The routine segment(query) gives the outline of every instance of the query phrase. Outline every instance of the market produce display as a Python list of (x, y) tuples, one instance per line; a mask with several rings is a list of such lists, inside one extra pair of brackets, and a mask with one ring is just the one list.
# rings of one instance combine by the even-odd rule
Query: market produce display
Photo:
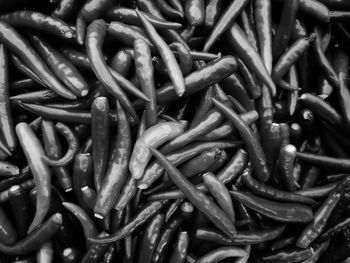
[(350, 263), (350, 116), (349, 62), (350, 52), (350, 0), (35, 0), (0, 0), (0, 262), (49, 262), (196, 263), (232, 262), (238, 263)]

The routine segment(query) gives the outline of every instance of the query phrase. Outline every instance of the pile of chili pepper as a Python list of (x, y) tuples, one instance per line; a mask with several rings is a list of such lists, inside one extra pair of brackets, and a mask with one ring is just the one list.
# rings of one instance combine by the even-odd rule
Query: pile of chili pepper
[(350, 97), (349, 82), (350, 0), (131, 0), (0, 0), (0, 262), (48, 262), (199, 263), (229, 262), (242, 263), (340, 263), (350, 261)]

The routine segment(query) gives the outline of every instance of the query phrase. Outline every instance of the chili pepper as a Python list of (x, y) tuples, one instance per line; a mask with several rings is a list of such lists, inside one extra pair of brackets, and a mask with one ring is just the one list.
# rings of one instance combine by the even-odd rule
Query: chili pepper
[(287, 72), (294, 63), (302, 56), (305, 51), (311, 44), (314, 40), (315, 39), (315, 35), (311, 35), (311, 36), (297, 40), (298, 41), (294, 42), (278, 60), (274, 66), (272, 72), (272, 77), (274, 81), (279, 81)]
[(215, 242), (222, 245), (239, 245), (254, 244), (258, 244), (267, 241), (272, 240), (280, 236), (285, 229), (285, 226), (279, 226), (263, 230), (247, 231), (241, 231), (237, 232), (235, 236), (231, 238), (226, 237), (217, 231), (212, 229), (197, 229), (195, 234), (196, 238)]
[(125, 208), (126, 206), (135, 195), (137, 191), (137, 187), (136, 180), (131, 176), (129, 176), (129, 177), (123, 186), (121, 190), (120, 195), (114, 207), (117, 210), (121, 210)]
[(102, 47), (107, 30), (107, 25), (103, 20), (99, 19), (93, 22), (89, 25), (87, 29), (86, 42), (86, 48), (89, 61), (93, 70), (97, 77), (104, 85), (108, 92), (115, 96), (124, 108), (130, 113), (133, 118), (137, 119), (137, 115), (125, 93), (121, 90), (118, 84), (113, 77), (104, 59), (102, 51)]
[(21, 90), (34, 89), (38, 88), (35, 81), (33, 79), (29, 78), (24, 78), (19, 80), (13, 81), (9, 83), (11, 91), (12, 90)]
[(69, 88), (72, 93), (79, 97), (83, 97), (87, 95), (89, 91), (89, 87), (85, 80), (73, 64), (55, 49), (47, 42), (36, 35), (31, 35), (30, 39), (33, 45), (36, 50), (59, 80)]
[(163, 14), (167, 17), (175, 19), (182, 19), (184, 16), (183, 12), (180, 12), (174, 8), (164, 0), (157, 0), (155, 1), (158, 7)]
[(281, 148), (279, 156), (277, 163), (276, 173), (280, 172), (278, 176), (277, 173), (275, 178), (276, 178), (278, 182), (285, 186), (286, 189), (291, 192), (296, 190), (297, 187), (299, 187), (298, 183), (295, 181), (293, 176), (294, 164), (296, 158), (297, 150), (295, 146), (291, 144), (287, 144)]
[[(186, 161), (203, 152), (216, 147), (222, 149), (230, 148), (235, 146), (237, 144), (231, 142), (223, 141), (212, 141), (214, 142), (192, 143), (187, 146), (181, 148), (171, 153), (166, 155), (167, 159), (174, 165), (177, 166)], [(144, 175), (138, 183), (138, 187), (141, 189), (146, 189), (162, 175), (165, 169), (157, 162), (152, 162), (146, 169)]]
[(107, 173), (99, 192), (98, 195), (94, 210), (95, 215), (98, 215), (102, 217), (105, 217), (115, 204), (116, 201), (120, 194), (123, 185), (127, 179), (128, 166), (128, 162), (131, 151), (131, 138), (129, 125), (124, 111), (118, 104), (118, 129), (117, 140), (113, 150), (113, 158), (108, 166)]
[(299, 195), (294, 193), (286, 192), (270, 186), (268, 185), (263, 184), (254, 179), (251, 175), (251, 171), (250, 170), (246, 168), (242, 174), (241, 176), (242, 182), (246, 187), (254, 193), (263, 197), (279, 201), (288, 202), (294, 202), (308, 204), (313, 204), (316, 202), (310, 198)]
[(56, 18), (43, 14), (43, 13), (26, 10), (21, 11), (17, 11), (5, 14), (0, 17), (1, 20), (15, 27), (23, 27), (32, 28), (47, 34), (51, 34), (65, 39), (73, 39), (75, 34), (72, 28), (64, 22)]
[(151, 55), (149, 46), (144, 40), (139, 39), (134, 41), (135, 65), (136, 73), (141, 85), (143, 91), (150, 100), (150, 102), (146, 103), (146, 122), (148, 127), (154, 126), (157, 122), (157, 103), (156, 92), (154, 82), (154, 75)]
[(218, 20), (206, 41), (205, 45), (204, 46), (203, 51), (207, 52), (213, 45), (217, 40), (229, 27), (236, 18), (241, 12), (245, 6), (248, 2), (249, 1), (243, 0), (238, 0), (240, 1), (235, 1), (230, 4), (223, 13)]
[(264, 256), (262, 256), (256, 261), (259, 262), (265, 262), (274, 263), (284, 261), (282, 262), (287, 262), (291, 263), (294, 262), (298, 262), (309, 259), (312, 255), (312, 251), (310, 247), (306, 249), (285, 249), (274, 253), (270, 253)]
[(263, 61), (257, 52), (251, 44), (238, 24), (235, 23), (234, 22), (225, 35), (230, 45), (242, 60), (249, 69), (268, 87), (273, 97), (276, 95), (276, 88), (274, 83), (269, 75), (267, 68), (264, 64)]
[(20, 172), (18, 176), (12, 177), (7, 178), (0, 181), (0, 191), (6, 190), (7, 189), (14, 185), (19, 184), (23, 182), (31, 177), (31, 173), (29, 167), (30, 166), (25, 166), (25, 167), (20, 169)]
[(234, 226), (232, 222), (224, 212), (212, 201), (204, 194), (200, 191), (195, 188), (161, 153), (154, 149), (150, 148), (151, 152), (164, 167), (167, 172), (172, 180), (184, 193), (187, 198), (201, 211), (206, 214), (210, 221), (214, 224), (219, 228), (230, 236), (234, 235), (236, 231)]
[[(27, 180), (19, 184), (22, 187), (26, 190), (32, 189), (33, 188), (35, 184), (34, 183), (34, 179), (27, 179)], [(9, 189), (8, 189), (1, 192), (0, 193), (0, 203), (4, 203), (8, 201), (9, 199)]]
[(74, 215), (79, 221), (83, 229), (85, 238), (87, 240), (91, 237), (96, 237), (98, 233), (98, 231), (95, 225), (89, 216), (82, 208), (78, 206), (73, 203), (67, 202), (63, 202), (62, 205), (72, 213), (74, 214)]
[(7, 51), (2, 43), (0, 46), (0, 69), (1, 73), (0, 84), (0, 95), (1, 103), (0, 112), (1, 116), (3, 116), (0, 120), (0, 131), (8, 148), (13, 151), (16, 146), (16, 139), (12, 117), (11, 112), (9, 97), (9, 87), (8, 64), (8, 58)]
[[(110, 9), (104, 14), (107, 20), (115, 21), (119, 21), (127, 24), (140, 25), (141, 25), (141, 23), (135, 11), (135, 10), (127, 8), (121, 7), (115, 7)], [(142, 12), (145, 16), (152, 24), (155, 28), (176, 29), (174, 30), (181, 28), (182, 26), (180, 23), (168, 21), (154, 17), (153, 15)]]
[(298, 152), (296, 157), (303, 161), (313, 165), (318, 166), (325, 167), (338, 170), (339, 171), (348, 171), (350, 168), (350, 160), (348, 159), (335, 158), (327, 156), (316, 154), (308, 153), (304, 153)]
[(46, 241), (48, 242), (43, 243), (39, 249), (37, 253), (36, 258), (38, 263), (49, 262), (53, 262), (53, 257), (54, 251), (53, 246), (51, 241)]
[[(291, 116), (295, 113), (297, 107), (297, 103), (299, 95), (299, 90), (295, 90), (290, 92), (289, 92), (287, 96), (288, 96), (287, 101), (288, 105), (289, 113)], [(291, 85), (293, 85), (298, 86), (299, 84), (296, 66), (294, 64), (290, 69), (288, 75), (289, 81)]]
[(243, 9), (239, 19), (239, 23), (249, 42), (254, 48), (256, 50), (258, 50), (258, 47), (257, 38), (254, 26), (254, 22), (252, 18), (251, 18), (249, 13), (248, 15), (249, 10)]
[(132, 56), (123, 50), (119, 50), (121, 51), (118, 51), (109, 64), (110, 68), (116, 71), (123, 76), (126, 76), (129, 72), (130, 69), (132, 65)]
[(201, 119), (202, 120), (212, 107), (212, 100), (211, 100), (214, 94), (214, 88), (215, 87), (211, 86), (202, 92), (198, 107), (197, 108), (191, 121), (189, 129), (190, 128), (192, 128), (200, 123)]
[(134, 179), (141, 179), (143, 175), (145, 169), (148, 162), (151, 158), (151, 153), (148, 147), (156, 147), (173, 138), (178, 136), (183, 133), (185, 128), (186, 124), (185, 122), (164, 122), (153, 126), (146, 130), (136, 142), (130, 159), (129, 165), (129, 169)]
[(272, 45), (273, 56), (274, 60), (275, 60), (281, 56), (284, 52), (288, 44), (292, 31), (293, 26), (295, 22), (299, 6), (299, 1), (301, 0), (292, 0), (284, 2), (279, 25), (275, 34)]
[(68, 247), (63, 250), (62, 255), (63, 260), (68, 263), (78, 262), (81, 258), (82, 254), (81, 251), (75, 248)]
[(72, 14), (75, 10), (79, 1), (75, 0), (61, 0), (52, 12), (51, 15), (53, 17), (64, 21), (68, 19)]
[(4, 177), (4, 178), (8, 177), (15, 176), (19, 175), (20, 173), (19, 167), (9, 162), (4, 161), (0, 161), (0, 177)]
[(307, 225), (300, 235), (296, 243), (296, 247), (304, 248), (308, 247), (320, 234), (326, 225), (327, 219), (331, 216), (332, 212), (339, 201), (343, 195), (344, 188), (349, 182), (349, 178), (345, 178), (341, 183), (339, 183), (336, 187), (330, 194), (328, 197), (315, 213), (313, 220)]
[[(48, 156), (52, 158), (60, 158), (62, 153), (62, 149), (53, 121), (43, 120), (41, 123), (41, 128), (43, 136), (44, 145), (45, 151)], [(72, 180), (70, 176), (69, 172), (67, 168), (62, 166), (63, 167), (53, 167), (53, 171), (59, 181), (62, 188), (67, 192), (72, 191)]]
[(306, 197), (318, 199), (316, 198), (322, 198), (327, 197), (336, 186), (338, 182), (334, 182), (332, 183), (321, 186), (311, 188), (303, 190), (296, 191), (295, 193)]
[(238, 64), (238, 67), (240, 72), (244, 78), (246, 83), (246, 87), (250, 95), (253, 99), (260, 97), (261, 93), (260, 89), (256, 82), (255, 76), (251, 73), (245, 64), (239, 59), (237, 60)]
[(264, 152), (263, 152), (260, 144), (247, 126), (237, 114), (230, 109), (225, 105), (214, 98), (213, 97), (213, 102), (216, 107), (231, 121), (233, 125), (237, 130), (246, 144), (247, 149), (251, 159), (252, 159), (252, 166), (257, 175), (261, 181), (266, 181), (269, 177), (269, 171), (267, 165), (266, 158)]
[(5, 211), (1, 207), (0, 212), (0, 226), (1, 224), (0, 239), (2, 244), (9, 246), (13, 245), (17, 240), (18, 239), (18, 235), (12, 223), (8, 217)]
[(94, 243), (109, 243), (114, 242), (123, 238), (129, 235), (139, 227), (149, 220), (152, 216), (156, 214), (167, 202), (168, 201), (156, 201), (148, 203), (130, 220), (130, 222), (129, 223), (125, 225), (112, 235), (108, 237), (104, 238), (90, 238), (88, 239)]
[(85, 186), (81, 188), (81, 193), (82, 199), (85, 205), (91, 209), (92, 211), (94, 207), (96, 202), (96, 191), (90, 187), (89, 186)]
[(174, 263), (176, 262), (181, 263), (185, 262), (187, 254), (187, 252), (189, 244), (189, 237), (188, 232), (184, 231), (183, 231), (178, 234), (177, 240), (175, 244), (175, 248), (170, 257), (169, 261), (170, 263)]
[(321, 242), (326, 240), (331, 239), (344, 230), (348, 227), (350, 223), (350, 219), (348, 218), (346, 218), (342, 220), (337, 224), (321, 234), (317, 239), (317, 241)]
[(7, 255), (15, 255), (17, 256), (22, 255), (26, 255), (37, 250), (42, 244), (48, 240), (57, 232), (60, 227), (62, 223), (62, 214), (57, 213), (49, 217), (45, 222), (23, 239), (14, 244), (15, 245), (8, 246), (0, 242), (0, 251)]
[(185, 91), (185, 81), (182, 74), (178, 64), (173, 54), (170, 49), (165, 42), (157, 32), (153, 26), (146, 18), (142, 13), (137, 10), (136, 12), (139, 18), (149, 37), (154, 45), (157, 49), (164, 62), (169, 74), (169, 76), (174, 86), (175, 91), (178, 96), (182, 96)]
[(19, 101), (27, 103), (31, 103), (40, 102), (44, 103), (53, 99), (57, 99), (59, 96), (53, 90), (49, 90), (45, 89), (43, 90), (35, 91), (31, 92), (23, 93), (13, 96), (9, 97), (10, 101)]
[[(89, 248), (85, 253), (81, 261), (83, 263), (97, 263), (105, 253), (107, 250), (109, 246), (109, 244), (92, 244)], [(107, 233), (103, 231), (97, 236), (100, 238), (104, 238), (108, 237), (108, 234)]]
[(312, 166), (310, 167), (309, 167), (303, 175), (301, 179), (301, 189), (304, 190), (313, 187), (317, 181), (321, 173), (321, 169), (318, 167)]
[(62, 96), (69, 99), (76, 99), (75, 95), (66, 89), (53, 75), (38, 54), (34, 51), (32, 47), (27, 44), (24, 39), (20, 36), (16, 30), (9, 25), (3, 22), (0, 22), (0, 39), (4, 45), (8, 48), (20, 58), (47, 86)]
[(73, 161), (75, 154), (78, 152), (79, 148), (79, 141), (76, 134), (75, 133), (70, 127), (60, 122), (57, 122), (55, 126), (56, 129), (64, 136), (68, 143), (68, 149), (64, 155), (58, 159), (49, 157), (49, 156), (44, 154), (41, 158), (45, 161), (48, 165), (57, 167), (58, 166), (64, 166), (68, 164), (72, 161)]
[(31, 232), (42, 222), (48, 211), (50, 202), (51, 182), (51, 174), (49, 168), (46, 164), (42, 159), (44, 155), (44, 151), (41, 144), (39, 140), (31, 129), (27, 124), (22, 122), (16, 125), (16, 133), (29, 165), (34, 178), (36, 187), (38, 192), (36, 200), (36, 210), (34, 218), (29, 228), (28, 232)]
[(322, 37), (320, 28), (316, 27), (314, 29), (315, 39), (313, 47), (314, 47), (315, 52), (317, 61), (325, 77), (332, 85), (333, 86), (338, 89), (340, 85), (340, 83), (337, 75), (326, 56), (322, 48), (322, 46), (321, 37)]
[(201, 263), (211, 263), (220, 261), (230, 257), (243, 257), (247, 255), (247, 253), (244, 249), (236, 247), (220, 247), (207, 253), (196, 260), (196, 262)]
[(249, 193), (245, 193), (237, 191), (231, 191), (231, 196), (236, 200), (243, 203), (245, 205), (261, 214), (278, 221), (287, 222), (307, 222), (311, 221), (313, 217), (312, 210), (308, 206), (300, 204), (294, 203), (286, 203), (282, 204), (274, 201), (270, 201), (253, 195)]
[(157, 247), (154, 252), (153, 259), (152, 257), (152, 262), (161, 262), (164, 256), (165, 252), (167, 248), (170, 244), (170, 241), (175, 234), (182, 222), (182, 219), (179, 217), (175, 217), (170, 221), (166, 224), (161, 232), (159, 240)]
[(271, 250), (273, 251), (281, 249), (286, 247), (295, 243), (296, 239), (296, 237), (294, 236), (289, 236), (285, 237), (282, 237), (273, 242), (271, 246)]
[[(11, 210), (13, 215), (17, 234), (20, 239), (26, 236), (27, 231), (32, 217), (31, 205), (30, 205), (28, 196), (24, 188), (18, 185), (13, 185), (8, 191), (8, 195), (11, 206)], [(14, 242), (16, 240), (12, 240), (16, 237), (16, 234), (10, 234), (4, 242), (8, 245), (11, 245), (12, 241)], [(4, 214), (4, 215), (6, 219), (6, 215)]]
[(182, 205), (182, 204), (184, 201), (184, 199), (178, 199), (173, 201), (172, 201), (168, 208), (167, 209), (165, 213), (165, 222), (168, 222), (171, 217), (179, 210)]
[(138, 262), (143, 262), (147, 263), (151, 262), (151, 261), (159, 240), (162, 226), (164, 221), (164, 215), (162, 214), (158, 214), (153, 217), (145, 229), (143, 236), (142, 243), (141, 241), (140, 253)]
[(206, 1), (205, 12), (205, 17), (203, 25), (206, 29), (212, 29), (215, 25), (219, 17), (221, 10), (222, 5), (222, 1), (220, 0), (211, 0), (207, 2)]
[(185, 8), (185, 14), (189, 25), (195, 27), (201, 26), (204, 22), (205, 18), (204, 1), (202, 0), (189, 0), (191, 1), (186, 1)]
[[(175, 50), (175, 55), (179, 55), (178, 56), (180, 60), (180, 64), (179, 65), (181, 70), (184, 75), (186, 75), (190, 73), (192, 69), (193, 59), (192, 54), (188, 47), (184, 46), (182, 43), (178, 42), (174, 42), (169, 45), (169, 47), (173, 50)], [(206, 53), (201, 53), (203, 54), (197, 53), (194, 54), (198, 56), (206, 56)]]

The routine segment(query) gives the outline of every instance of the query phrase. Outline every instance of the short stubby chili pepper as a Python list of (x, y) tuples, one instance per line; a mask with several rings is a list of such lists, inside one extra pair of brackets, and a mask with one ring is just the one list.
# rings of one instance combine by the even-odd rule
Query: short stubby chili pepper
[(190, 26), (196, 27), (201, 26), (204, 22), (205, 17), (204, 4), (205, 1), (203, 0), (190, 0), (186, 2), (185, 8), (185, 12), (186, 18)]
[(182, 190), (187, 198), (201, 211), (206, 214), (210, 221), (227, 234), (227, 235), (232, 236), (237, 232), (233, 223), (225, 213), (212, 201), (207, 196), (197, 189), (173, 166), (169, 162), (160, 152), (152, 148), (151, 149), (152, 153), (157, 159), (164, 167), (168, 173), (173, 182)]
[(145, 169), (152, 155), (149, 149), (151, 147), (157, 147), (167, 141), (171, 140), (171, 139), (180, 135), (184, 132), (185, 127), (187, 126), (187, 122), (164, 122), (153, 126), (146, 130), (136, 142), (133, 149), (129, 164), (129, 169), (133, 178), (138, 180), (142, 178)]
[(48, 212), (49, 207), (50, 203), (51, 189), (51, 173), (48, 166), (42, 158), (45, 155), (44, 150), (38, 138), (33, 131), (27, 124), (22, 122), (16, 125), (16, 133), (25, 155), (28, 161), (31, 171), (33, 175), (37, 191), (36, 204), (36, 210), (34, 218), (29, 228), (28, 232), (32, 232), (44, 219)]
[(311, 208), (305, 205), (294, 203), (281, 203), (265, 199), (255, 196), (250, 193), (245, 193), (238, 191), (230, 191), (232, 197), (236, 200), (243, 203), (245, 205), (261, 214), (273, 219), (283, 222), (295, 222), (293, 223), (301, 222), (305, 223), (310, 222), (313, 218), (313, 214)]

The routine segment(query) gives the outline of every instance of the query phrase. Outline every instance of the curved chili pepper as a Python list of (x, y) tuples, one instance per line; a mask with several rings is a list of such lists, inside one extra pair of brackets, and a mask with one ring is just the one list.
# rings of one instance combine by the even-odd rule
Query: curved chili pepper
[(185, 14), (187, 21), (190, 26), (196, 27), (201, 26), (204, 22), (205, 18), (204, 1), (205, 0), (190, 0), (185, 2)]
[(98, 78), (104, 85), (108, 92), (115, 96), (124, 108), (130, 113), (133, 118), (138, 119), (137, 115), (125, 93), (122, 91), (109, 70), (102, 53), (102, 47), (107, 30), (107, 25), (103, 20), (99, 19), (94, 21), (88, 26), (86, 38), (86, 48), (89, 61), (94, 72)]
[(315, 38), (314, 45), (313, 45), (315, 52), (317, 61), (325, 77), (332, 85), (333, 86), (338, 89), (340, 85), (340, 83), (337, 75), (329, 61), (324, 52), (322, 48), (322, 42), (321, 37), (322, 37), (320, 28), (316, 27), (314, 28)]
[(225, 185), (215, 176), (211, 173), (206, 173), (202, 175), (203, 181), (204, 184), (219, 205), (227, 214), (231, 219), (234, 223), (235, 218), (235, 214), (231, 197), (230, 196), (229, 192)]
[(206, 29), (212, 29), (215, 25), (219, 17), (221, 11), (222, 5), (222, 1), (220, 0), (211, 0), (207, 2), (206, 1), (205, 12), (205, 17), (203, 25)]
[(0, 103), (0, 114), (3, 118), (0, 118), (0, 131), (8, 148), (13, 151), (16, 146), (16, 139), (10, 105), (9, 96), (9, 87), (8, 64), (8, 57), (7, 52), (3, 44), (0, 44)]
[(284, 262), (300, 262), (307, 259), (311, 258), (312, 254), (313, 254), (311, 248), (306, 248), (308, 249), (285, 249), (272, 253), (262, 256), (256, 261), (260, 263), (262, 263), (267, 262), (265, 263), (279, 262), (283, 261)]
[[(171, 153), (166, 155), (167, 159), (174, 165), (177, 166), (184, 162), (205, 151), (215, 147), (222, 149), (225, 149), (235, 147), (236, 144), (234, 142), (222, 141), (211, 141), (213, 142), (192, 143), (187, 146), (181, 148)], [(158, 163), (160, 162), (155, 161), (150, 164), (145, 170), (143, 177), (138, 182), (138, 187), (141, 189), (146, 189), (160, 177), (164, 172), (164, 168)]]
[[(47, 155), (52, 158), (57, 158), (61, 157), (62, 153), (62, 148), (59, 140), (58, 135), (53, 122), (44, 119), (41, 123), (41, 128), (43, 136), (44, 145), (45, 151)], [(54, 174), (55, 174), (62, 188), (67, 192), (72, 190), (72, 180), (69, 173), (68, 169), (65, 167), (53, 167)]]
[(79, 1), (75, 0), (60, 0), (58, 4), (52, 12), (51, 15), (53, 17), (64, 21), (68, 19), (72, 14), (75, 10)]
[(0, 251), (7, 255), (13, 255), (17, 256), (22, 255), (26, 255), (37, 250), (41, 245), (52, 237), (59, 229), (62, 223), (62, 214), (57, 213), (49, 217), (45, 222), (23, 239), (14, 244), (15, 245), (8, 246), (0, 242)]
[(261, 214), (278, 221), (285, 222), (303, 222), (305, 223), (311, 221), (313, 217), (313, 214), (311, 208), (305, 205), (294, 203), (286, 203), (282, 204), (274, 201), (270, 201), (253, 195), (249, 193), (245, 193), (237, 191), (231, 191), (231, 196), (236, 200), (243, 203), (245, 205)]
[(295, 22), (300, 0), (292, 0), (288, 1), (285, 1), (283, 5), (283, 9), (281, 13), (281, 16), (279, 25), (276, 31), (275, 36), (272, 43), (272, 52), (274, 60), (277, 60), (284, 52), (287, 47), (289, 40), (291, 36), (293, 26)]
[(94, 209), (94, 214), (100, 216), (105, 217), (115, 204), (118, 197), (119, 197), (121, 188), (127, 179), (128, 166), (128, 162), (131, 152), (131, 137), (129, 125), (126, 117), (125, 113), (122, 108), (118, 104), (118, 112), (117, 110), (118, 118), (118, 129), (117, 140), (115, 145), (113, 149), (113, 158), (109, 163), (107, 172), (97, 197), (96, 203)]
[(244, 249), (236, 247), (220, 247), (207, 253), (196, 260), (196, 262), (201, 263), (212, 263), (216, 262), (232, 257), (243, 257), (247, 255), (247, 253)]
[(48, 211), (50, 202), (51, 190), (51, 175), (48, 165), (41, 159), (44, 155), (44, 150), (39, 140), (34, 133), (31, 128), (27, 124), (23, 122), (16, 125), (16, 133), (29, 165), (34, 178), (35, 183), (37, 190), (36, 206), (36, 210), (34, 218), (29, 228), (28, 233), (32, 232), (44, 219)]
[(150, 263), (151, 261), (159, 240), (162, 226), (164, 221), (164, 216), (163, 214), (159, 214), (154, 216), (146, 227), (143, 236), (140, 249), (139, 262), (142, 263), (140, 262)]
[(182, 74), (178, 64), (172, 52), (163, 39), (162, 39), (153, 26), (146, 18), (142, 13), (137, 10), (135, 10), (141, 22), (152, 42), (157, 49), (164, 62), (169, 74), (169, 76), (173, 84), (175, 92), (178, 96), (182, 96), (185, 91), (185, 81)]
[(239, 71), (242, 75), (246, 83), (246, 87), (251, 97), (251, 98), (256, 99), (261, 96), (261, 92), (260, 88), (257, 83), (255, 77), (249, 70), (242, 60), (241, 59), (237, 59)]
[(23, 93), (13, 96), (12, 95), (9, 99), (12, 101), (19, 101), (27, 103), (37, 103), (39, 102), (44, 103), (53, 99), (57, 99), (59, 97), (56, 92), (55, 92), (52, 90), (45, 89), (43, 90), (35, 91), (31, 92)]
[(68, 99), (76, 99), (76, 96), (68, 90), (55, 78), (46, 65), (36, 52), (34, 51), (32, 47), (28, 45), (24, 39), (20, 36), (16, 30), (9, 25), (3, 22), (0, 22), (0, 39), (4, 44), (7, 47), (19, 57), (47, 86), (56, 92), (60, 95)]
[(254, 48), (249, 42), (249, 41), (242, 30), (237, 23), (233, 23), (229, 29), (226, 34), (226, 38), (229, 42), (229, 43), (248, 68), (268, 87), (273, 97), (276, 95), (276, 89), (275, 85), (272, 80), (266, 66), (265, 66), (263, 61), (257, 52)]
[(266, 158), (260, 144), (249, 128), (236, 113), (229, 108), (225, 105), (214, 98), (213, 97), (213, 102), (216, 107), (230, 120), (235, 128), (236, 128), (246, 144), (247, 149), (251, 159), (252, 159), (252, 165), (253, 169), (261, 181), (267, 181), (269, 177), (269, 170), (267, 166)]
[[(119, 21), (127, 24), (140, 25), (141, 25), (141, 23), (135, 11), (135, 10), (123, 7), (116, 7), (108, 10), (105, 14), (106, 19), (113, 21)], [(147, 13), (143, 13), (145, 16), (152, 24), (155, 28), (174, 29), (178, 29), (182, 27), (180, 23), (168, 21), (154, 17), (153, 15)]]
[(287, 72), (296, 61), (302, 56), (305, 51), (311, 44), (314, 40), (316, 36), (312, 35), (309, 37), (300, 39), (293, 43), (286, 51), (278, 60), (275, 64), (272, 71), (272, 77), (274, 81), (279, 81)]
[(250, 43), (254, 48), (256, 50), (258, 50), (258, 42), (254, 26), (254, 21), (252, 16), (251, 15), (251, 10), (249, 7), (248, 10), (244, 9), (243, 9), (239, 19), (239, 23), (242, 29), (246, 35)]
[(141, 39), (134, 40), (134, 58), (135, 64), (136, 74), (138, 78), (142, 89), (145, 94), (151, 100), (148, 102), (146, 102), (146, 119), (147, 127), (150, 127), (158, 123), (157, 116), (157, 100), (155, 87), (154, 80), (154, 75), (151, 54), (149, 46), (145, 41)]
[(1, 20), (15, 27), (21, 27), (32, 28), (47, 34), (51, 34), (65, 39), (73, 39), (75, 35), (73, 29), (68, 25), (64, 22), (56, 18), (43, 14), (43, 13), (26, 10), (21, 11), (17, 11), (5, 14), (0, 16), (0, 20)]
[(232, 222), (224, 212), (212, 201), (204, 194), (200, 191), (195, 188), (161, 153), (154, 149), (150, 148), (151, 152), (164, 167), (168, 173), (173, 182), (182, 190), (187, 198), (201, 211), (206, 214), (210, 221), (214, 224), (220, 229), (230, 236), (234, 236), (236, 230)]
[(89, 238), (90, 241), (94, 243), (99, 243), (101, 244), (114, 242), (123, 238), (129, 235), (139, 227), (149, 220), (152, 216), (159, 212), (159, 210), (168, 202), (166, 201), (155, 201), (153, 202), (147, 203), (130, 221), (129, 223), (125, 225), (112, 235), (108, 237), (104, 238)]
[(316, 199), (318, 198), (322, 198), (326, 197), (333, 191), (337, 184), (337, 182), (333, 182), (325, 185), (315, 187), (303, 190), (296, 191), (295, 193), (303, 196)]
[(248, 2), (247, 0), (238, 0), (240, 1), (235, 1), (231, 3), (220, 17), (210, 34), (204, 46), (203, 51), (207, 52), (213, 45), (216, 41), (229, 27), (235, 19), (241, 12), (245, 6)]
[[(192, 69), (192, 60), (193, 62), (192, 52), (185, 46), (182, 43), (178, 42), (174, 42), (169, 45), (169, 46), (171, 49), (177, 51), (176, 56), (177, 54), (180, 60), (180, 64), (179, 65), (181, 70), (184, 75), (186, 75), (190, 73)], [(203, 54), (197, 53), (194, 54), (197, 56), (198, 59), (198, 55), (203, 56), (205, 56), (206, 53), (201, 53)]]
[(78, 152), (79, 148), (79, 141), (74, 131), (68, 126), (60, 122), (56, 123), (55, 128), (64, 136), (68, 143), (68, 149), (64, 155), (58, 159), (54, 159), (50, 157), (47, 155), (43, 155), (42, 158), (48, 165), (53, 166), (64, 166), (68, 164), (72, 161), (73, 161), (75, 154)]
[(153, 256), (152, 261), (153, 262), (159, 262), (163, 259), (165, 252), (167, 248), (170, 244), (170, 241), (175, 234), (182, 222), (182, 218), (178, 217), (175, 217), (170, 221), (166, 224), (161, 232), (158, 244)]
[(201, 228), (197, 229), (195, 234), (196, 238), (204, 240), (212, 241), (222, 245), (237, 245), (256, 244), (275, 239), (282, 234), (285, 229), (285, 226), (276, 226), (271, 228), (262, 230), (246, 231), (241, 231), (237, 232), (235, 236), (230, 238), (227, 237), (215, 230), (211, 229)]
[(184, 132), (184, 129), (187, 124), (184, 122), (164, 122), (153, 126), (146, 130), (136, 142), (130, 159), (129, 165), (129, 169), (134, 179), (141, 179), (147, 164), (150, 159), (152, 155), (149, 149), (151, 147), (156, 147), (171, 139), (180, 135)]
[(246, 169), (242, 174), (241, 177), (242, 183), (250, 190), (254, 193), (263, 197), (268, 198), (279, 201), (290, 202), (295, 202), (307, 204), (313, 204), (316, 202), (310, 198), (294, 193), (291, 193), (283, 191), (261, 183), (256, 180), (252, 177), (250, 172)]
[(163, 0), (157, 0), (155, 1), (157, 5), (160, 10), (166, 17), (176, 19), (182, 19), (184, 16), (183, 12), (181, 12), (171, 6), (167, 1)]
[(79, 221), (83, 229), (85, 238), (86, 240), (91, 237), (96, 237), (98, 233), (98, 231), (94, 223), (86, 212), (80, 207), (79, 206), (69, 202), (63, 202), (62, 205), (74, 215)]
[[(85, 253), (81, 261), (83, 263), (88, 263), (93, 262), (91, 263), (99, 262), (102, 257), (106, 252), (109, 246), (109, 244), (92, 244), (89, 248)], [(104, 231), (103, 231), (97, 236), (100, 238), (106, 238), (110, 235)]]
[(79, 97), (83, 97), (87, 95), (89, 91), (89, 87), (84, 78), (70, 61), (69, 61), (61, 54), (48, 43), (36, 35), (32, 35), (30, 38), (33, 45), (36, 50), (59, 80), (72, 91), (75, 95)]
[(315, 213), (313, 219), (304, 229), (300, 235), (296, 243), (296, 247), (304, 248), (308, 247), (321, 233), (325, 226), (328, 219), (331, 215), (335, 207), (342, 197), (344, 193), (344, 188), (349, 184), (350, 178), (346, 178), (338, 184), (328, 197)]

